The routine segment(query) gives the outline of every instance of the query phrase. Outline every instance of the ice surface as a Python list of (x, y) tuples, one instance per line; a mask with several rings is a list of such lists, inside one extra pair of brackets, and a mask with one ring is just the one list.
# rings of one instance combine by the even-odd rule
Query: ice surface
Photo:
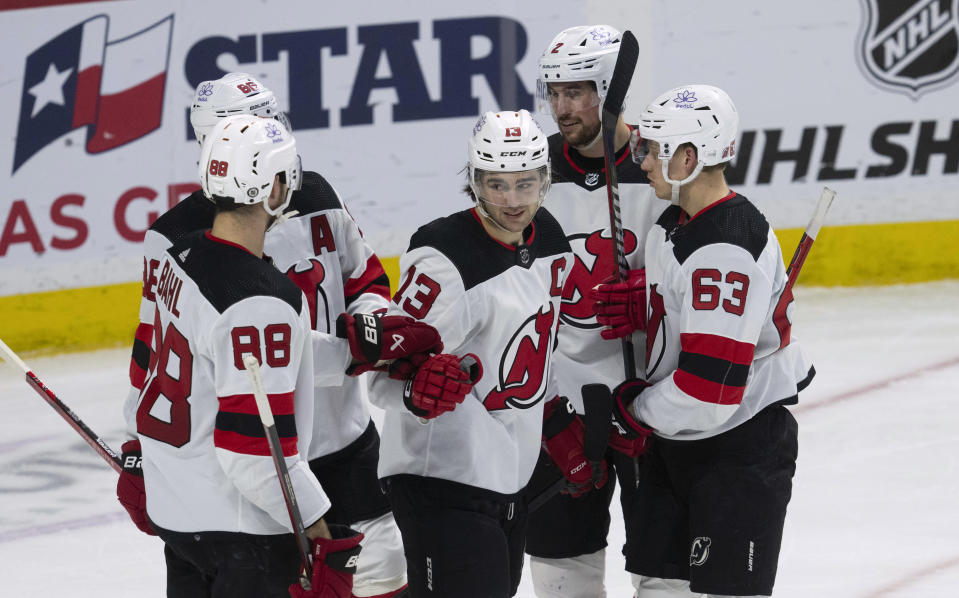
[[(800, 458), (787, 523), (775, 595), (781, 597), (877, 598), (956, 595), (959, 574), (959, 282), (951, 281), (908, 286), (846, 289), (799, 288), (796, 334), (813, 358), (819, 375), (794, 410), (800, 425)], [(164, 571), (161, 542), (136, 530), (114, 497), (115, 474), (25, 382), (17, 367), (5, 363), (0, 366), (0, 592), (3, 596), (164, 597)], [(39, 377), (96, 432), (118, 450), (122, 440), (121, 402), (124, 395), (129, 351), (114, 350), (27, 360)], [(613, 499), (614, 518), (607, 555), (607, 590), (610, 597), (627, 597), (633, 594), (620, 552), (624, 535), (617, 499)], [(518, 596), (533, 597), (527, 570)]]

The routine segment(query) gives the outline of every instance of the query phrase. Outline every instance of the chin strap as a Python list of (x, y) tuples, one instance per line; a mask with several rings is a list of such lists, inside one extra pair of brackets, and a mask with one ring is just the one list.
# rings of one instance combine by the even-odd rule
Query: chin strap
[(681, 186), (687, 184), (697, 177), (704, 167), (704, 163), (699, 161), (693, 171), (688, 177), (680, 181), (675, 181), (668, 176), (668, 169), (669, 159), (662, 162), (662, 172), (665, 182), (671, 185), (671, 196), (670, 200), (673, 205), (679, 205), (679, 195)]
[[(474, 202), (476, 208), (480, 215), (502, 231), (512, 234), (512, 231), (510, 231), (501, 225), (484, 207), (484, 200), (480, 199), (476, 199)], [(541, 206), (545, 198), (543, 198), (538, 202), (536, 211), (534, 211), (534, 217), (536, 212)], [(531, 217), (530, 222), (533, 221)], [(528, 226), (529, 222), (525, 225)]]
[(274, 217), (273, 218), (267, 229), (267, 232), (269, 232), (286, 221), (298, 215), (299, 214), (298, 210), (291, 210)]

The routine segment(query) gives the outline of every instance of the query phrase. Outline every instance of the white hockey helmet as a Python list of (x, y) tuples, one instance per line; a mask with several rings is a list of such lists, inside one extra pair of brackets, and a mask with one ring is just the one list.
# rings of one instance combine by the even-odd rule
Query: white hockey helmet
[[(468, 184), (477, 202), (478, 208), (484, 216), (488, 216), (483, 206), (484, 202), (500, 206), (542, 204), (550, 185), (549, 153), (547, 137), (527, 110), (520, 111), (486, 112), (477, 122), (468, 143), (469, 158), (468, 171)], [(498, 180), (494, 183), (491, 175), (495, 173), (519, 173), (533, 170), (538, 175), (534, 184), (528, 181), (518, 182), (514, 187), (510, 181)]]
[[(638, 128), (631, 140), (634, 161), (641, 163), (648, 152), (647, 143), (651, 141), (658, 143), (658, 158), (662, 160), (662, 170), (664, 178), (672, 187), (673, 203), (678, 202), (679, 187), (697, 177), (704, 166), (711, 166), (730, 161), (735, 156), (735, 144), (739, 123), (738, 113), (731, 99), (723, 90), (709, 85), (695, 84), (675, 88), (659, 96), (643, 110)], [(692, 173), (683, 181), (674, 181), (668, 177), (668, 164), (678, 147), (686, 143), (693, 145), (697, 151), (698, 164)]]
[(537, 106), (541, 112), (552, 113), (548, 84), (579, 81), (591, 81), (595, 84), (597, 95), (597, 105), (601, 106), (607, 92), (617, 58), (621, 40), (621, 32), (608, 25), (574, 26), (561, 32), (550, 42), (538, 61)]
[[(199, 164), (199, 174), (204, 195), (210, 199), (229, 198), (235, 203), (245, 205), (263, 204), (264, 209), (271, 215), (280, 215), (289, 203), (293, 191), (299, 190), (302, 179), (302, 169), (293, 136), (280, 122), (243, 113), (220, 119), (204, 141)], [(281, 206), (271, 209), (268, 202), (277, 173), (287, 186), (287, 193)]]
[(279, 110), (274, 93), (268, 88), (247, 73), (236, 72), (225, 75), (217, 80), (201, 82), (196, 89), (194, 99), (191, 106), (190, 119), (197, 141), (202, 144), (204, 138), (222, 118), (237, 114), (251, 114), (266, 118), (274, 118), (280, 121), (288, 131), (292, 132), (289, 120), (284, 112)]

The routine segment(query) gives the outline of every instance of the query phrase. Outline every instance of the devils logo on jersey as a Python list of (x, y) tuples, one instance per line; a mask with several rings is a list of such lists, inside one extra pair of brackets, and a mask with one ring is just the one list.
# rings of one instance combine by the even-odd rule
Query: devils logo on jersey
[(665, 351), (667, 328), (665, 324), (666, 313), (663, 296), (658, 291), (658, 284), (652, 284), (649, 290), (646, 336), (646, 351), (647, 377), (652, 375), (656, 370), (662, 359)]
[[(325, 279), (325, 270), (322, 264), (317, 259), (311, 259), (307, 261), (309, 268), (298, 272), (303, 263), (294, 264), (285, 273), (287, 277), (303, 291), (307, 299), (313, 329), (330, 333), (330, 324), (328, 312), (328, 300), (322, 284)], [(321, 315), (325, 318), (322, 323), (325, 327), (318, 328), (318, 321)]]
[[(575, 260), (564, 287), (561, 317), (563, 323), (580, 328), (598, 328), (592, 302), (589, 298), (589, 291), (597, 285), (609, 279), (615, 271), (616, 267), (611, 237), (602, 235), (603, 231), (594, 231), (594, 233), (571, 235), (568, 239), (575, 255)], [(627, 257), (637, 249), (637, 238), (631, 230), (624, 229), (624, 251)]]
[(499, 364), (497, 386), (484, 397), (484, 405), (488, 411), (504, 409), (512, 407), (526, 409), (532, 407), (544, 397), (546, 391), (548, 375), (548, 362), (552, 347), (552, 338), (557, 324), (553, 307), (551, 303), (547, 310), (532, 315), (523, 322), (507, 344)]

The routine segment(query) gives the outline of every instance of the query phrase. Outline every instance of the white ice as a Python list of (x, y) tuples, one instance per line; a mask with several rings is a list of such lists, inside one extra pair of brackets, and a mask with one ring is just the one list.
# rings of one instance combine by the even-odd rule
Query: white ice
[[(959, 578), (959, 280), (906, 286), (846, 289), (799, 288), (795, 333), (814, 359), (819, 374), (794, 411), (800, 424), (800, 457), (789, 511), (775, 594), (779, 597), (883, 598), (925, 596), (956, 596)], [(25, 382), (18, 368), (0, 363), (0, 592), (3, 596), (164, 597), (164, 567), (160, 540), (143, 535), (129, 522), (114, 496), (115, 474)], [(116, 450), (122, 441), (120, 406), (124, 394), (129, 351), (121, 349), (28, 360), (28, 364), (59, 397)], [(607, 554), (607, 595), (627, 598), (633, 594), (620, 552), (624, 535), (616, 498)], [(527, 569), (518, 596), (533, 597)]]

